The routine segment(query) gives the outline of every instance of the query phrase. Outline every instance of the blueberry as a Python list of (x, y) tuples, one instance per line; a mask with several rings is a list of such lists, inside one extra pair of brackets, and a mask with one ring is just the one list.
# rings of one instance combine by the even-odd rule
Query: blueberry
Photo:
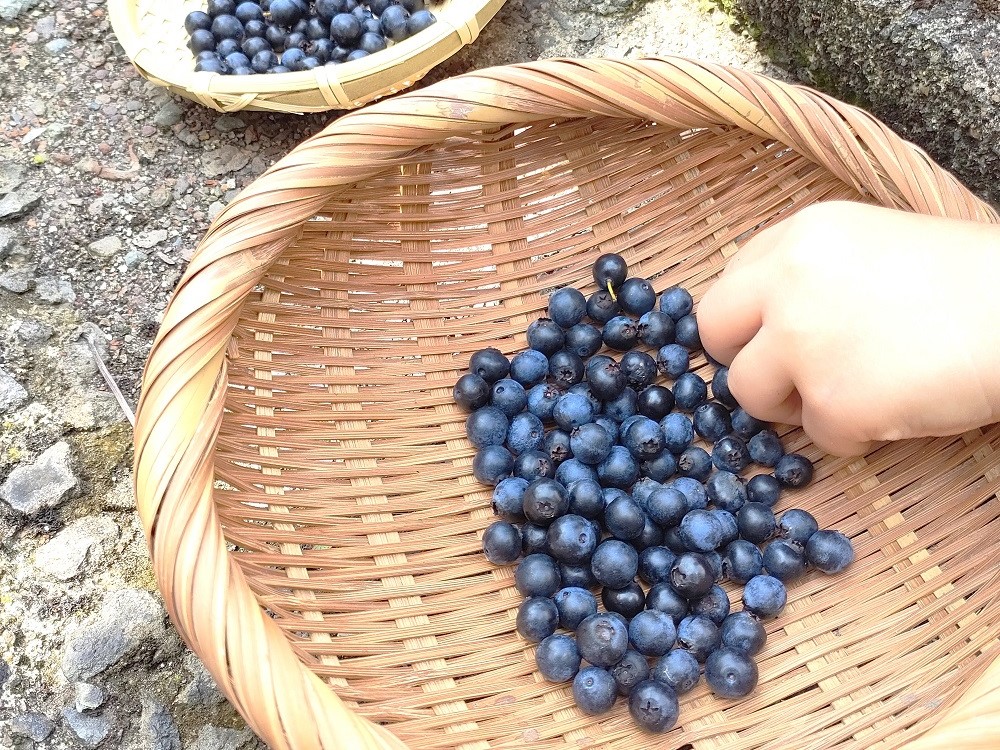
[(280, 59), (278, 64), (269, 69), (267, 72), (272, 74), (283, 73), (291, 72), (290, 69), (280, 65)]
[(588, 564), (576, 566), (563, 564), (559, 565), (563, 587), (568, 587), (588, 589), (596, 587), (597, 583)]
[(547, 527), (531, 523), (523, 523), (520, 528), (522, 536), (522, 553), (525, 557), (536, 554), (548, 555), (548, 546)]
[[(270, 53), (267, 58), (269, 62), (272, 58), (277, 61), (270, 44), (267, 40), (259, 36), (252, 36), (248, 35), (241, 45), (241, 50), (252, 62), (255, 57), (262, 52)], [(266, 72), (266, 70), (258, 72)]]
[(660, 300), (660, 310), (668, 315), (676, 322), (693, 311), (693, 300), (689, 292), (685, 288), (675, 286), (662, 293)]
[(712, 469), (712, 459), (706, 451), (698, 446), (689, 446), (678, 458), (678, 471), (682, 476), (692, 478), (700, 482), (707, 481)]
[(582, 668), (577, 674), (573, 682), (573, 694), (576, 705), (584, 713), (588, 715), (596, 715), (604, 713), (611, 709), (614, 704), (617, 693), (617, 684), (609, 671), (595, 666)]
[(629, 695), (635, 686), (649, 677), (649, 667), (645, 657), (633, 649), (628, 649), (620, 661), (609, 669), (616, 683), (619, 695)]
[(553, 598), (558, 611), (560, 626), (574, 631), (584, 619), (597, 613), (597, 600), (591, 592), (582, 587), (565, 587), (557, 592)]
[(207, 13), (200, 11), (194, 11), (185, 16), (185, 29), (190, 36), (197, 29), (206, 30), (211, 29), (212, 19)]
[(211, 30), (217, 40), (230, 39), (240, 42), (245, 38), (245, 32), (241, 23), (236, 17), (232, 15), (225, 14), (217, 16), (213, 19)]
[(575, 514), (591, 519), (598, 519), (603, 513), (604, 505), (601, 486), (596, 480), (578, 480), (567, 487), (569, 498), (569, 513)]
[(670, 615), (676, 624), (689, 615), (689, 603), (687, 599), (679, 594), (669, 582), (665, 581), (652, 585), (646, 597), (646, 608), (650, 610), (657, 610)]
[(637, 327), (638, 337), (642, 343), (656, 349), (675, 342), (675, 325), (673, 320), (662, 312), (651, 310), (641, 315)]
[(484, 379), (477, 375), (469, 373), (459, 378), (453, 389), (453, 397), (456, 403), (463, 409), (467, 411), (473, 411), (488, 404), (490, 399), (490, 386)]
[(715, 442), (712, 452), (712, 462), (717, 469), (738, 474), (747, 468), (750, 463), (750, 456), (746, 443), (739, 437), (735, 435), (728, 435)]
[(548, 529), (548, 546), (549, 552), (557, 561), (568, 564), (581, 564), (589, 561), (599, 542), (599, 535), (595, 530), (588, 519), (572, 514), (566, 514), (553, 520)]
[(719, 582), (723, 580), (722, 569), (722, 556), (716, 551), (702, 552), (709, 566), (713, 580), (713, 582)]
[(302, 8), (292, 0), (272, 0), (269, 9), (271, 20), (278, 25), (286, 27), (293, 27), (304, 15)]
[(286, 37), (285, 44), (286, 50), (290, 50), (296, 48), (304, 52), (306, 46), (308, 45), (309, 41), (305, 34), (300, 32), (292, 32)]
[(561, 587), (559, 570), (555, 561), (551, 556), (541, 553), (534, 553), (526, 556), (518, 565), (515, 571), (515, 586), (522, 595), (528, 597), (536, 596), (543, 597), (552, 597)]
[(597, 466), (597, 473), (599, 481), (606, 487), (614, 487), (622, 489), (627, 489), (633, 485), (639, 477), (639, 468), (637, 462), (625, 447), (618, 445), (612, 447), (607, 459)]
[(704, 555), (697, 552), (684, 552), (677, 557), (670, 571), (670, 583), (676, 592), (690, 600), (697, 599), (708, 593), (714, 582), (714, 577), (710, 566)]
[(545, 679), (554, 682), (563, 682), (568, 681), (574, 677), (580, 669), (581, 659), (575, 640), (571, 636), (555, 634), (547, 637), (540, 642), (536, 650), (536, 663), (539, 671)]
[(609, 454), (614, 443), (613, 439), (606, 429), (595, 423), (591, 423), (580, 426), (572, 432), (570, 438), (570, 443), (573, 456), (583, 463), (590, 465), (597, 465), (606, 459)]
[(557, 518), (566, 514), (569, 507), (569, 499), (568, 492), (562, 484), (550, 478), (543, 477), (530, 482), (523, 495), (523, 509), (525, 517), (530, 521), (539, 525), (546, 526)]
[[(335, 45), (331, 51), (329, 56), (331, 64), (335, 64), (346, 61), (347, 58), (352, 51), (339, 45)], [(502, 376), (505, 377), (509, 372), (509, 361), (508, 364), (508, 371)]]
[(783, 609), (787, 600), (787, 594), (785, 586), (779, 579), (769, 575), (759, 575), (750, 579), (745, 585), (743, 593), (744, 609), (763, 619), (777, 616)]
[(781, 517), (778, 528), (778, 534), (780, 538), (796, 542), (805, 546), (814, 533), (819, 530), (818, 522), (812, 514), (802, 509), (788, 509)]
[(573, 352), (566, 350), (560, 350), (551, 356), (549, 360), (549, 373), (557, 385), (566, 388), (579, 383), (583, 380), (585, 364), (582, 358)]
[(241, 67), (249, 67), (249, 60), (247, 56), (241, 52), (237, 51), (238, 52), (233, 52), (225, 56), (225, 62), (230, 68), (234, 69)]
[(478, 351), (471, 356), (469, 364), (470, 371), (478, 375), (491, 384), (502, 378), (506, 377), (510, 373), (511, 363), (498, 349), (492, 347)]
[(700, 598), (691, 602), (690, 612), (694, 615), (700, 615), (708, 618), (717, 625), (721, 626), (730, 612), (731, 607), (729, 597), (723, 588), (718, 585), (713, 585), (710, 591)]
[(527, 410), (543, 421), (551, 421), (554, 407), (557, 400), (563, 395), (564, 391), (556, 386), (549, 384), (541, 383), (530, 388), (527, 392)]
[(677, 626), (677, 643), (679, 647), (685, 649), (700, 662), (704, 662), (710, 653), (716, 649), (720, 641), (719, 627), (711, 620), (701, 615), (690, 615), (682, 620)]
[(595, 416), (602, 412), (603, 404), (591, 390), (589, 383), (583, 382), (571, 386), (567, 392), (583, 396), (591, 403)]
[(527, 342), (530, 348), (541, 352), (547, 356), (549, 356), (562, 349), (565, 342), (565, 333), (559, 325), (549, 318), (539, 318), (530, 324), (527, 329)]
[(650, 385), (639, 392), (637, 399), (637, 409), (639, 413), (657, 421), (663, 418), (670, 413), (674, 405), (674, 398), (670, 389), (660, 385)]
[(510, 422), (507, 439), (507, 447), (513, 454), (518, 455), (526, 452), (539, 450), (544, 438), (544, 428), (540, 419), (535, 415), (528, 412), (523, 412), (516, 415)]
[(520, 522), (525, 520), (523, 513), (523, 496), (528, 485), (526, 480), (514, 477), (510, 477), (500, 481), (493, 489), (492, 510), (498, 516), (510, 522)]
[(722, 549), (732, 542), (739, 538), (738, 523), (734, 514), (728, 511), (716, 507), (712, 512), (713, 516), (718, 520), (723, 529), (723, 535), (720, 543), (715, 549)]
[[(406, 32), (407, 36), (412, 36), (432, 26), (437, 20), (433, 13), (425, 9), (420, 9), (412, 13), (406, 22)], [(408, 0), (409, 3), (414, 0)]]
[(632, 349), (638, 341), (638, 333), (635, 321), (627, 316), (616, 316), (605, 324), (603, 330), (603, 340), (605, 345), (612, 349), (623, 352)]
[(763, 562), (761, 552), (757, 545), (745, 540), (737, 540), (729, 544), (726, 548), (722, 563), (724, 578), (742, 584), (763, 573)]
[(573, 457), (571, 445), (571, 438), (569, 433), (563, 430), (555, 429), (547, 432), (544, 436), (540, 450), (548, 455), (553, 464), (558, 466), (568, 459)]
[(237, 3), (236, 0), (208, 0), (207, 7), (208, 14), (214, 18), (220, 15), (231, 15), (235, 13)]
[(230, 72), (228, 65), (217, 57), (198, 60), (195, 65), (195, 72), (206, 72), (224, 74)]
[(391, 39), (395, 42), (403, 41), (408, 36), (407, 27), (407, 23), (410, 17), (409, 12), (400, 5), (392, 5), (379, 15), (382, 27), (382, 31), (386, 38)]
[(617, 302), (607, 290), (599, 290), (588, 297), (586, 308), (588, 316), (594, 321), (601, 324), (604, 324), (621, 313), (621, 309)]
[(680, 535), (686, 546), (690, 549), (700, 551), (711, 551), (716, 549), (722, 542), (724, 531), (723, 527), (712, 511), (696, 509), (685, 514), (680, 525)]
[(279, 50), (284, 48), (288, 34), (278, 26), (272, 24), (267, 26), (265, 33), (265, 38), (272, 46), (273, 50)]
[(658, 546), (652, 546), (643, 550), (639, 555), (638, 576), (650, 586), (668, 581), (673, 563), (676, 559), (676, 555), (666, 547)]
[(576, 428), (593, 421), (595, 414), (595, 409), (589, 399), (582, 395), (570, 392), (560, 397), (553, 410), (553, 417), (555, 421), (561, 428), (570, 432)]
[(686, 497), (688, 504), (688, 510), (707, 508), (708, 500), (707, 492), (702, 482), (690, 477), (676, 477), (669, 485), (682, 492)]
[(812, 534), (808, 540), (805, 547), (806, 557), (809, 563), (820, 571), (829, 574), (839, 573), (851, 564), (855, 558), (855, 554), (851, 540), (839, 531), (821, 530)]
[(709, 655), (705, 667), (705, 677), (707, 683), (714, 693), (722, 697), (734, 699), (744, 697), (750, 694), (758, 683), (758, 669), (754, 661), (746, 652), (723, 646)]
[(748, 448), (751, 459), (758, 464), (773, 468), (784, 454), (784, 450), (779, 437), (775, 431), (768, 429), (763, 429), (749, 439)]
[(786, 454), (780, 458), (774, 468), (774, 476), (785, 487), (799, 488), (806, 485), (812, 480), (814, 471), (812, 462), (807, 458), (799, 454)]
[(658, 524), (665, 527), (671, 527), (680, 524), (688, 510), (688, 502), (686, 497), (677, 487), (665, 486), (653, 491), (645, 503), (645, 509), (650, 518)]
[(602, 289), (607, 289), (610, 281), (611, 288), (617, 290), (625, 282), (628, 272), (628, 265), (622, 256), (614, 253), (608, 253), (600, 256), (596, 261), (593, 268), (593, 277), (598, 286)]
[(673, 647), (676, 637), (676, 629), (672, 618), (666, 613), (654, 609), (640, 612), (634, 615), (629, 625), (629, 639), (636, 650), (646, 656), (661, 656), (665, 654)]
[(637, 394), (632, 388), (626, 387), (620, 396), (604, 403), (604, 411), (605, 415), (620, 423), (629, 417), (634, 416), (637, 412)]
[(623, 420), (619, 426), (619, 434), (622, 442), (624, 442), (625, 437), (632, 425), (639, 421), (646, 419), (648, 419), (642, 415), (636, 413)]
[(625, 353), (621, 358), (620, 367), (626, 378), (626, 384), (634, 389), (640, 390), (654, 383), (657, 373), (656, 362), (648, 353), (634, 350)]
[(196, 54), (207, 51), (214, 51), (216, 47), (216, 41), (215, 37), (210, 30), (202, 29), (196, 29), (191, 32), (188, 47)]
[(387, 48), (386, 40), (381, 33), (377, 33), (367, 29), (362, 35), (358, 43), (358, 49), (369, 54), (373, 54), (381, 51)]
[(587, 367), (586, 374), (591, 391), (600, 401), (611, 401), (619, 397), (625, 390), (627, 383), (626, 377), (619, 364), (613, 361), (607, 362), (601, 362)]
[(775, 517), (769, 506), (754, 502), (748, 502), (738, 511), (737, 516), (740, 536), (744, 539), (755, 544), (762, 544), (775, 536), (777, 525)]
[(675, 339), (677, 343), (689, 349), (701, 349), (701, 343), (697, 321), (693, 314), (689, 314), (677, 320), (675, 324)]
[(766, 643), (766, 631), (759, 619), (750, 612), (742, 611), (731, 614), (726, 617), (721, 626), (721, 641), (724, 646), (742, 651), (752, 656), (758, 653)]
[(720, 367), (716, 369), (712, 382), (712, 393), (714, 398), (730, 409), (734, 409), (740, 406), (729, 389), (728, 380), (729, 368), (725, 367)]
[(644, 477), (650, 478), (659, 482), (667, 481), (677, 470), (677, 461), (673, 454), (667, 451), (663, 451), (660, 455), (653, 458), (642, 460), (640, 463), (640, 474)]
[(706, 483), (706, 488), (710, 499), (718, 508), (735, 514), (748, 501), (748, 493), (747, 486), (741, 478), (732, 472), (724, 471), (717, 471), (710, 476)]
[(657, 353), (656, 362), (659, 372), (669, 378), (675, 380), (688, 371), (690, 364), (690, 355), (688, 350), (679, 344), (671, 343), (660, 348)]
[(539, 642), (552, 635), (558, 627), (558, 612), (556, 606), (552, 600), (546, 596), (531, 596), (522, 602), (517, 612), (516, 623), (517, 632), (526, 640), (533, 642)]
[(484, 484), (495, 485), (503, 479), (508, 477), (512, 473), (514, 461), (513, 457), (507, 449), (500, 445), (487, 445), (479, 449), (473, 460), (473, 474), (476, 479)]
[(589, 480), (598, 481), (598, 475), (595, 468), (581, 462), (574, 458), (570, 458), (558, 465), (555, 476), (556, 480), (565, 486), (569, 486), (575, 482), (582, 480)]
[(716, 402), (707, 402), (697, 407), (692, 417), (695, 432), (707, 441), (714, 443), (732, 431), (732, 425), (729, 412), (725, 407)]
[(623, 497), (613, 501), (604, 509), (604, 526), (613, 537), (625, 541), (637, 540), (643, 532), (646, 516), (638, 504), (628, 497)]
[(674, 412), (660, 420), (660, 427), (665, 439), (665, 448), (675, 455), (679, 455), (690, 446), (694, 438), (693, 421), (683, 414)]
[(586, 312), (586, 300), (583, 294), (573, 288), (567, 287), (555, 291), (550, 295), (548, 309), (550, 318), (563, 328), (568, 329), (581, 322)]
[(618, 303), (625, 312), (637, 316), (641, 316), (652, 310), (656, 302), (656, 295), (650, 283), (645, 278), (633, 277), (625, 280), (618, 291)]
[(503, 520), (492, 523), (485, 531), (483, 537), (483, 547), (486, 558), (492, 563), (499, 565), (505, 565), (514, 562), (521, 556), (522, 546), (521, 534), (518, 528)]
[(547, 454), (538, 450), (533, 450), (522, 453), (514, 458), (512, 471), (515, 477), (519, 477), (531, 482), (541, 478), (553, 479), (555, 475), (555, 466)]
[(638, 613), (642, 612), (645, 606), (645, 595), (642, 588), (637, 583), (633, 582), (620, 589), (604, 587), (601, 596), (605, 609), (609, 612), (614, 612), (620, 614), (627, 620), (634, 618)]
[(673, 391), (676, 407), (683, 411), (692, 412), (707, 399), (707, 385), (701, 377), (692, 372), (685, 372), (676, 379), (673, 387)]
[(733, 432), (745, 441), (749, 440), (766, 428), (766, 424), (750, 415), (740, 407), (733, 410), (731, 417)]
[(329, 23), (333, 17), (344, 10), (344, 5), (342, 0), (316, 0), (314, 8), (318, 17)]
[(653, 458), (663, 452), (665, 444), (664, 436), (657, 422), (645, 416), (639, 416), (626, 427), (623, 423), (622, 442), (632, 456), (639, 460)]
[(582, 358), (588, 358), (595, 354), (604, 345), (601, 330), (587, 323), (580, 323), (565, 331), (565, 348)]
[(629, 697), (629, 711), (634, 721), (642, 730), (653, 733), (667, 732), (675, 726), (679, 716), (679, 706), (676, 693), (670, 686), (658, 680), (648, 679), (635, 686)]
[(352, 62), (366, 57), (370, 54), (362, 49), (355, 49), (349, 53), (344, 61), (345, 62)]
[(655, 490), (661, 489), (663, 486), (660, 482), (647, 477), (640, 477), (631, 489), (631, 498), (645, 511), (646, 504), (649, 498)]
[(577, 628), (577, 643), (582, 657), (591, 664), (601, 667), (609, 667), (619, 662), (625, 654), (629, 643), (627, 627), (623, 618), (611, 613), (598, 613), (585, 618)]
[(291, 47), (283, 52), (281, 56), (281, 62), (283, 66), (295, 71), (301, 69), (301, 62), (306, 56), (303, 50), (296, 47)]
[(607, 508), (611, 503), (620, 498), (630, 499), (631, 495), (627, 492), (619, 488), (611, 487), (602, 487), (602, 493), (604, 504), (603, 508)]
[(656, 524), (646, 515), (644, 522), (643, 529), (639, 537), (631, 542), (634, 548), (640, 553), (648, 548), (653, 547), (661, 546), (663, 542), (663, 533), (660, 527)]
[(369, 0), (368, 5), (372, 13), (380, 16), (386, 9), (392, 5), (399, 4), (399, 0)]
[[(242, 66), (232, 69), (232, 75), (253, 75), (254, 71), (250, 67), (246, 66)], [(307, 61), (303, 61), (304, 63)]]
[(653, 679), (660, 681), (670, 686), (679, 695), (689, 692), (697, 685), (700, 678), (700, 667), (698, 662), (689, 651), (675, 647), (658, 659), (651, 672)]
[(591, 568), (595, 578), (601, 585), (616, 589), (621, 589), (632, 583), (638, 571), (638, 554), (634, 548), (626, 543), (615, 539), (609, 539), (600, 543), (594, 553), (591, 560)]
[(510, 363), (510, 377), (525, 387), (530, 387), (542, 382), (548, 374), (548, 359), (542, 353), (535, 350), (525, 350), (514, 356)]
[(806, 571), (806, 561), (803, 546), (796, 542), (781, 540), (774, 540), (763, 551), (763, 563), (767, 573), (784, 583), (788, 583), (802, 576)]
[(496, 381), (493, 385), (491, 391), (491, 402), (493, 406), (501, 410), (509, 419), (525, 410), (527, 403), (527, 395), (523, 386), (515, 380), (506, 378)]
[(749, 501), (763, 504), (771, 507), (776, 504), (780, 496), (781, 489), (781, 485), (773, 475), (765, 474), (761, 474), (753, 477), (747, 482), (747, 495)]

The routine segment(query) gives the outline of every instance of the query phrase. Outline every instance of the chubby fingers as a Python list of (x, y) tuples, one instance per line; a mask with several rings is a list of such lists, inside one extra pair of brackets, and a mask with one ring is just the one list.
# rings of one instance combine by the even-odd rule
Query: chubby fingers
[(728, 376), (729, 387), (733, 396), (747, 412), (761, 420), (796, 425), (801, 423), (802, 403), (791, 374), (781, 358), (781, 351), (768, 330), (764, 327), (738, 353), (731, 363)]

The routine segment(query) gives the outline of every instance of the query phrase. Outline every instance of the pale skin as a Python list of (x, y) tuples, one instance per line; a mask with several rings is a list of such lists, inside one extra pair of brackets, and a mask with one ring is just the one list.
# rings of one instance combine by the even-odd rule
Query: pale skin
[(730, 367), (729, 386), (735, 398), (751, 414), (763, 420), (799, 425), (820, 449), (838, 456), (861, 456), (879, 442), (917, 437), (953, 435), (1000, 420), (1000, 228), (986, 224), (929, 217), (848, 202), (829, 202), (809, 207), (753, 236), (734, 255), (722, 276), (706, 293), (697, 310), (701, 338), (707, 353)]

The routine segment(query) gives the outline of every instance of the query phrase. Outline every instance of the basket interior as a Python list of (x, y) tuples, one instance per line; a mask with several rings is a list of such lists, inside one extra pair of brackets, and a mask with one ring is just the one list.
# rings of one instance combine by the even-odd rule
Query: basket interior
[[(489, 490), (471, 477), (473, 449), (464, 437), (464, 416), (451, 401), (451, 387), (475, 350), (496, 345), (509, 355), (525, 347), (524, 329), (545, 309), (547, 291), (567, 283), (592, 292), (590, 265), (600, 252), (618, 251), (659, 290), (684, 282), (698, 299), (742, 235), (817, 200), (861, 197), (822, 168), (775, 143), (736, 129), (681, 131), (652, 123), (595, 117), (502, 128), (418, 150), (391, 170), (335, 194), (273, 267), (243, 308), (229, 357), (227, 409), (216, 447), (216, 504), (233, 551), (262, 607), (284, 631), (301, 659), (362, 715), (387, 725), (412, 748), (563, 747), (567, 746), (741, 748), (895, 747), (926, 729), (995, 656), (1000, 625), (998, 594), (1000, 434), (996, 427), (955, 438), (894, 443), (854, 461), (821, 456), (797, 429), (784, 435), (787, 446), (818, 460), (816, 481), (804, 490), (786, 493), (777, 508), (803, 507), (855, 539), (859, 561), (839, 577), (812, 574), (791, 587), (786, 614), (769, 624), (758, 691), (742, 702), (716, 699), (702, 685), (682, 699), (681, 724), (664, 739), (638, 734), (622, 701), (605, 717), (590, 718), (575, 710), (568, 686), (547, 683), (535, 672), (533, 649), (516, 635), (512, 568), (495, 568), (480, 554), (480, 534), (492, 518)], [(711, 369), (700, 356), (695, 362), (704, 376)], [(165, 11), (182, 15), (192, 2)]]

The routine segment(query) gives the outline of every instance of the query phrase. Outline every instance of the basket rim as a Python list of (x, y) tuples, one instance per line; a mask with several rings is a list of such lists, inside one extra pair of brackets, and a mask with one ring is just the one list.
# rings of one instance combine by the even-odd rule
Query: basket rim
[[(400, 91), (411, 86), (431, 69), (477, 39), (483, 27), (499, 10), (507, 0), (454, 0), (437, 12), (437, 22), (426, 29), (374, 55), (332, 67), (321, 66), (313, 70), (251, 76), (236, 76), (194, 71), (194, 59), (192, 55), (190, 70), (161, 55), (141, 28), (135, 0), (108, 0), (109, 19), (116, 36), (132, 64), (146, 77), (162, 86), (180, 89), (192, 98), (206, 106), (223, 111), (236, 111), (250, 106), (288, 111), (288, 106), (268, 106), (268, 97), (274, 95), (320, 93), (324, 104), (295, 106), (295, 112), (307, 112), (357, 108), (375, 98)], [(374, 75), (395, 71), (412, 60), (420, 60), (420, 68), (416, 75), (395, 75), (391, 85), (379, 84), (365, 87), (363, 96), (351, 96), (344, 87), (355, 88), (359, 81), (371, 81)]]
[[(346, 115), (300, 145), (252, 184), (213, 221), (170, 301), (146, 365), (135, 431), (135, 472), (137, 503), (150, 546), (156, 576), (172, 620), (253, 729), (276, 749), (406, 748), (391, 732), (354, 714), (296, 655), (287, 639), (262, 611), (240, 569), (229, 556), (213, 501), (214, 455), (227, 379), (226, 352), (243, 300), (297, 235), (299, 226), (335, 194), (417, 148), (487, 128), (574, 116), (603, 116), (653, 120), (682, 129), (735, 126), (772, 138), (806, 155), (883, 205), (995, 223), (1000, 217), (918, 149), (864, 111), (809, 89), (737, 69), (675, 57), (631, 61), (558, 59), (488, 69), (459, 76)], [(1000, 664), (998, 660), (932, 729), (908, 748), (914, 750), (950, 747), (961, 733), (964, 747), (988, 749), (1000, 730)], [(991, 732), (968, 730), (986, 714)], [(213, 603), (202, 611), (190, 605), (195, 598)]]

